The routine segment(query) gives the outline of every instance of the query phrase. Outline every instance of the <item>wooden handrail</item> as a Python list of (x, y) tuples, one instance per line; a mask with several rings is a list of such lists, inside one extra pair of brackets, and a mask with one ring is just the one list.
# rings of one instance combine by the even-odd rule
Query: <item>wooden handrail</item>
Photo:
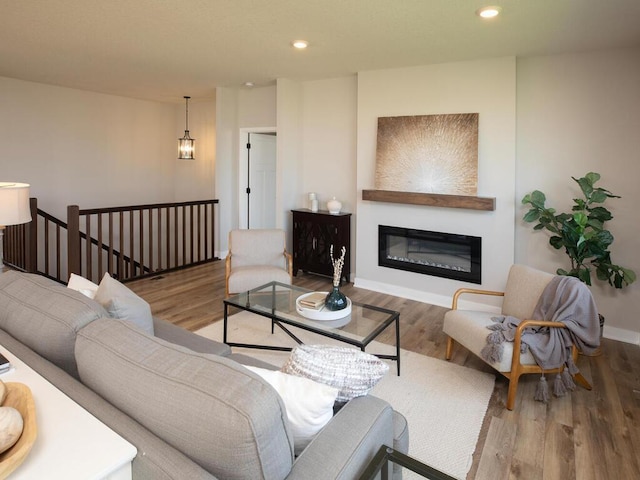
[[(129, 206), (85, 209), (72, 205), (67, 208), (67, 223), (38, 208), (37, 199), (31, 198), (32, 221), (23, 225), (7, 227), (4, 249), (6, 263), (19, 270), (41, 274), (65, 284), (71, 273), (78, 273), (98, 283), (103, 273), (107, 272), (123, 281), (204, 263), (215, 260), (215, 217), (214, 208), (218, 200), (201, 200), (186, 202), (149, 204)], [(61, 263), (66, 246), (66, 265)], [(130, 218), (125, 222), (126, 214)]]
[[(78, 238), (78, 245), (69, 244), (68, 258), (70, 272), (81, 274), (88, 278), (98, 280), (105, 271), (124, 281), (199, 264), (215, 260), (214, 233), (215, 220), (214, 207), (218, 199), (183, 202), (159, 203), (117, 207), (82, 209), (74, 205), (68, 207), (69, 224), (73, 226), (69, 231), (69, 238)], [(84, 231), (89, 237), (82, 237), (81, 225), (84, 221)], [(106, 258), (97, 252), (107, 251)], [(119, 249), (114, 248), (115, 241), (119, 242)], [(92, 246), (97, 245), (97, 251)]]

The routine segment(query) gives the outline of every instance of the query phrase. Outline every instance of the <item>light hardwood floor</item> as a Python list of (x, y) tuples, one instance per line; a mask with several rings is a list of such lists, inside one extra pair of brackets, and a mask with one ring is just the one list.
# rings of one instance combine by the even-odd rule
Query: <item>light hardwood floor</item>
[[(604, 339), (602, 356), (578, 358), (578, 367), (593, 386), (592, 392), (579, 388), (564, 398), (554, 398), (547, 404), (534, 401), (533, 396), (538, 378), (535, 374), (521, 378), (515, 409), (511, 411), (506, 410), (507, 381), (499, 375), (477, 445), (468, 479), (485, 480), (507, 479), (546, 480), (621, 480), (640, 479), (640, 347)], [(224, 290), (224, 261), (128, 283), (129, 287), (149, 302), (155, 315), (193, 331), (222, 318)], [(406, 349), (444, 360), (446, 337), (441, 331), (445, 308), (356, 288), (350, 284), (342, 287), (345, 294), (356, 301), (378, 305), (401, 312), (401, 346)], [(458, 345), (451, 361), (474, 369), (495, 373), (481, 361)], [(301, 272), (294, 280), (295, 284), (314, 290), (328, 290), (330, 279)], [(392, 333), (379, 339), (394, 344)]]

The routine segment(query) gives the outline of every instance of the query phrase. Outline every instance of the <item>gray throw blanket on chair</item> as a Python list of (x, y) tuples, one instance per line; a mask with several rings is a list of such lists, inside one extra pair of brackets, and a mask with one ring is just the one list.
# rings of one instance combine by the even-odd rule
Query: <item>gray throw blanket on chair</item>
[[(599, 318), (595, 302), (588, 287), (575, 277), (555, 276), (545, 288), (532, 315), (532, 319), (559, 322), (563, 323), (568, 328), (530, 327), (525, 329), (522, 334), (521, 352), (530, 351), (536, 362), (544, 371), (564, 366), (568, 367), (557, 377), (554, 386), (554, 395), (559, 396), (564, 395), (567, 389), (573, 390), (575, 386), (571, 377), (578, 372), (571, 355), (571, 347), (574, 343), (583, 353), (590, 354), (596, 350), (600, 342)], [(522, 320), (511, 316), (493, 317), (496, 323), (488, 327), (492, 332), (487, 337), (487, 344), (481, 353), (482, 357), (489, 362), (501, 361), (504, 341), (513, 341), (517, 327)], [(548, 397), (546, 382), (543, 374), (536, 396), (536, 400), (547, 401)]]

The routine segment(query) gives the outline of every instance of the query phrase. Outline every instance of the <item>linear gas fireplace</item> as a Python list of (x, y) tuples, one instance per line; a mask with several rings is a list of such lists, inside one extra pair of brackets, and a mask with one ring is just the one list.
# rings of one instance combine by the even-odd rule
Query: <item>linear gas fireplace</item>
[(481, 280), (481, 238), (472, 236), (419, 230), (406, 228), (379, 225), (379, 265), (386, 267), (480, 284)]

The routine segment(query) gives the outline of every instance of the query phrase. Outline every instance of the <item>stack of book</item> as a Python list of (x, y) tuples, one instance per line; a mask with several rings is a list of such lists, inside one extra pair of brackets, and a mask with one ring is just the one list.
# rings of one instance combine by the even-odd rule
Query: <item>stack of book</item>
[(319, 310), (324, 306), (327, 293), (325, 292), (316, 292), (309, 295), (304, 298), (299, 300), (299, 303), (301, 307)]

